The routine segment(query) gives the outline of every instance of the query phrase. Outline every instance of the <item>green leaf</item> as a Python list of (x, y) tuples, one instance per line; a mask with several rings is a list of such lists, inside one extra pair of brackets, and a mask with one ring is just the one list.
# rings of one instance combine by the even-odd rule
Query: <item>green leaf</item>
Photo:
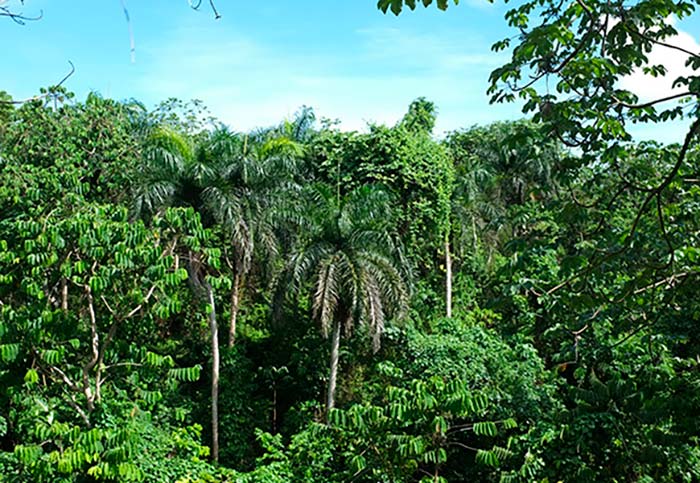
[(39, 380), (39, 376), (36, 370), (32, 368), (32, 369), (27, 370), (26, 375), (25, 373), (24, 379), (25, 383), (30, 384), (34, 384), (38, 382)]
[(0, 358), (4, 362), (11, 362), (15, 361), (19, 354), (20, 349), (20, 345), (17, 343), (13, 343), (11, 344), (4, 344), (0, 345)]
[(488, 436), (492, 437), (498, 435), (498, 430), (496, 424), (492, 422), (478, 422), (474, 423), (473, 430), (475, 434), (483, 436)]

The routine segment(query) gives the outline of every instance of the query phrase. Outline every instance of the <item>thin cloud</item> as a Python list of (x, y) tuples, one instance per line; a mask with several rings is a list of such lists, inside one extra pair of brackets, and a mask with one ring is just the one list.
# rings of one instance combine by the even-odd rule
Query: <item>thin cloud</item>
[[(367, 28), (354, 30), (356, 42), (340, 55), (322, 46), (304, 44), (284, 45), (264, 37), (256, 38), (241, 33), (221, 32), (192, 25), (190, 18), (184, 18), (185, 24), (154, 46), (143, 46), (140, 61), (143, 69), (140, 79), (140, 89), (159, 99), (170, 97), (202, 99), (215, 115), (234, 129), (245, 130), (274, 124), (291, 115), (302, 105), (314, 106), (318, 116), (341, 120), (340, 128), (351, 130), (363, 130), (368, 122), (393, 124), (401, 118), (414, 97), (424, 96), (435, 102), (439, 109), (437, 131), (452, 130), (478, 122), (492, 113), (484, 94), (489, 72), (506, 59), (502, 56), (490, 55), (486, 39), (463, 31), (445, 31), (437, 33), (389, 28)], [(518, 115), (515, 105), (499, 111)]]

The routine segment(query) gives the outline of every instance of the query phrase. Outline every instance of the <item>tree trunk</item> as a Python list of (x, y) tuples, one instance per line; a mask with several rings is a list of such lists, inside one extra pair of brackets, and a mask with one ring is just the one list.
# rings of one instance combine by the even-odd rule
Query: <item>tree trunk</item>
[(218, 330), (213, 290), (210, 284), (206, 281), (205, 286), (207, 293), (209, 306), (209, 314), (208, 314), (211, 336), (212, 360), (211, 402), (212, 445), (211, 452), (212, 461), (218, 462), (219, 452), (218, 409), (219, 383), (220, 361), (219, 349)]
[(446, 235), (444, 244), (445, 254), (446, 282), (445, 281), (446, 291), (446, 315), (448, 318), (452, 317), (452, 261), (450, 249), (449, 235)]
[(335, 404), (335, 395), (337, 380), (339, 357), (339, 352), (341, 333), (341, 324), (339, 320), (334, 321), (331, 344), (330, 367), (330, 375), (328, 389), (326, 411), (326, 416), (327, 418), (329, 413)]
[(231, 293), (231, 308), (229, 330), (228, 347), (231, 348), (234, 346), (236, 337), (236, 331), (237, 315), (239, 310), (240, 300), (240, 290), (242, 282), (242, 276), (237, 273), (234, 274), (233, 285)]
[(277, 434), (277, 389), (276, 382), (273, 382), (273, 412), (272, 419), (273, 417), (272, 426), (272, 430), (273, 434)]
[(64, 313), (68, 313), (68, 284), (67, 280), (64, 276), (61, 280), (61, 308)]

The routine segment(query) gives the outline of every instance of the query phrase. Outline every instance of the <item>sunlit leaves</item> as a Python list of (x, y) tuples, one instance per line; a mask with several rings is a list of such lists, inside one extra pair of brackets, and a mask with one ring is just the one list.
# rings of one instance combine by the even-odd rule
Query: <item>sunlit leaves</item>
[[(395, 15), (399, 15), (402, 11), (404, 6), (414, 10), (418, 4), (422, 4), (425, 8), (434, 3), (440, 10), (446, 10), (451, 2), (448, 0), (437, 0), (433, 3), (433, 0), (379, 0), (377, 4), (378, 8), (382, 10), (385, 14), (390, 9)], [(459, 4), (459, 0), (452, 0), (455, 6)]]
[(197, 366), (182, 368), (173, 368), (168, 371), (168, 377), (173, 379), (177, 381), (189, 382), (193, 382), (199, 379), (201, 371), (201, 365), (195, 365)]
[(363, 449), (368, 448), (382, 448), (380, 453), (388, 457), (398, 458), (393, 464), (410, 474), (416, 467), (438, 468), (452, 458), (465, 458), (463, 450), (471, 447), (477, 462), (491, 466), (497, 466), (511, 455), (510, 451), (497, 447), (486, 449), (472, 448), (465, 437), (466, 431), (471, 432), (487, 441), (517, 426), (515, 420), (491, 421), (480, 420), (488, 407), (488, 399), (478, 391), (470, 391), (460, 380), (432, 377), (428, 379), (411, 381), (404, 386), (386, 386), (381, 405), (355, 404), (344, 410), (332, 410), (329, 415), (329, 423), (341, 439), (353, 450), (348, 454), (350, 466), (358, 471), (369, 466), (377, 469), (376, 465), (389, 464), (386, 460), (369, 463), (372, 453)]
[(18, 356), (20, 352), (20, 347), (21, 347), (19, 343), (12, 343), (8, 344), (0, 344), (0, 359), (4, 362), (13, 362)]
[[(91, 429), (78, 438), (75, 434), (93, 423), (96, 407), (113, 404), (112, 398), (131, 394), (134, 411), (156, 408), (164, 400), (163, 391), (172, 388), (171, 382), (189, 383), (199, 379), (200, 367), (179, 368), (171, 356), (148, 351), (141, 354), (130, 349), (129, 337), (122, 336), (117, 344), (113, 339), (118, 330), (137, 331), (143, 326), (153, 328), (156, 320), (169, 318), (182, 310), (182, 293), (189, 275), (175, 255), (176, 233), (188, 235), (193, 243), (200, 243), (207, 234), (191, 211), (174, 209), (152, 226), (130, 220), (128, 210), (115, 206), (92, 204), (75, 210), (68, 215), (55, 211), (43, 217), (4, 222), (2, 235), (14, 240), (13, 252), (5, 242), (0, 247), (0, 271), (12, 275), (27, 266), (22, 278), (4, 277), (0, 282), (2, 321), (0, 333), (0, 370), (25, 364), (23, 385), (12, 391), (18, 401), (30, 401), (33, 394), (49, 394), (51, 398), (35, 408), (43, 424), (22, 433), (27, 442), (39, 438), (64, 447), (63, 452), (47, 450), (29, 444), (15, 448), (16, 463), (35, 474), (89, 474), (102, 480), (143, 481), (143, 472), (130, 462), (134, 452), (132, 439), (130, 448), (120, 435), (107, 432), (99, 436)], [(58, 419), (80, 424), (68, 431)], [(216, 258), (220, 254), (213, 252), (207, 257)]]

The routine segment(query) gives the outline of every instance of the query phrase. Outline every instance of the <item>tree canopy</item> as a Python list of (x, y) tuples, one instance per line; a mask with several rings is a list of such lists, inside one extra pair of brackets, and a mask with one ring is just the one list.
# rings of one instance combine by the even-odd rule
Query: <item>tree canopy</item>
[[(319, 123), (308, 106), (274, 126), (252, 132), (233, 132), (209, 116), (201, 102), (169, 99), (153, 109), (92, 94), (80, 100), (59, 84), (20, 104), (0, 91), (0, 388), (0, 483), (161, 482), (196, 483), (497, 482), (700, 482), (700, 331), (700, 211), (697, 76), (685, 75), (657, 99), (642, 99), (622, 81), (639, 70), (661, 77), (666, 67), (649, 63), (651, 50), (665, 48), (687, 57), (687, 68), (698, 71), (697, 55), (672, 43), (678, 30), (666, 18), (691, 16), (695, 4), (662, 0), (627, 2), (533, 0), (515, 4), (506, 17), (519, 34), (493, 47), (510, 50), (512, 60), (492, 73), (490, 92), (495, 103), (521, 99), (532, 118), (463, 128), (438, 139), (432, 133), (439, 110), (431, 101), (419, 96), (396, 125), (370, 125), (362, 132), (341, 132), (331, 123)], [(629, 128), (636, 123), (663, 123), (682, 120), (690, 126), (674, 145), (635, 141)], [(420, 4), (444, 9), (459, 2), (379, 0), (379, 8), (399, 14)]]

